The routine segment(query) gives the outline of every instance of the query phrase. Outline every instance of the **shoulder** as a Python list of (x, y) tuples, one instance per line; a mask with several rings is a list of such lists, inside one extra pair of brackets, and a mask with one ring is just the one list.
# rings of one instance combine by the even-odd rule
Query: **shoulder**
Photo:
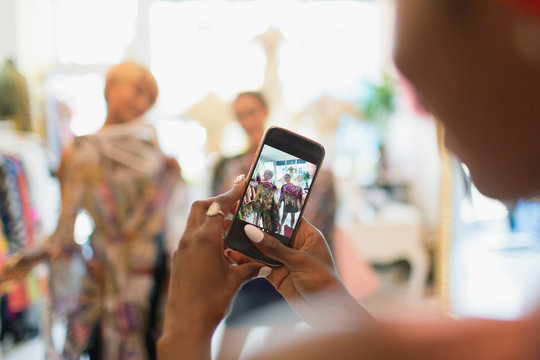
[(220, 157), (222, 158), (218, 161), (217, 166), (224, 166), (230, 163), (243, 161), (246, 157), (248, 155), (244, 153), (233, 156), (227, 157)]
[(75, 138), (65, 151), (62, 156), (62, 163), (64, 166), (69, 165), (80, 165), (93, 163), (98, 161), (99, 157), (94, 145), (92, 145), (92, 140), (91, 136), (81, 136)]
[(214, 167), (215, 171), (220, 171), (224, 169), (227, 165), (230, 159), (225, 157), (220, 157), (217, 162), (216, 162)]

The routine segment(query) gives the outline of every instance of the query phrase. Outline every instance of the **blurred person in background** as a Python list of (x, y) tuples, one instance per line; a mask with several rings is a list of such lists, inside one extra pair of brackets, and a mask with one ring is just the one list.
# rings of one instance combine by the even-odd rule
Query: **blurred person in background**
[(296, 218), (296, 214), (300, 211), (302, 204), (302, 194), (303, 196), (302, 188), (298, 186), (291, 183), (291, 175), (285, 173), (284, 177), (285, 183), (280, 189), (280, 193), (279, 204), (283, 203), (283, 213), (280, 225), (279, 232), (282, 233), (282, 229), (287, 217), (290, 215), (290, 229), (294, 228)]
[[(111, 68), (106, 76), (105, 98), (107, 103), (107, 116), (104, 126), (95, 134), (75, 138), (64, 154), (58, 175), (61, 183), (62, 206), (57, 229), (48, 241), (40, 257), (33, 251), (32, 258), (51, 259), (51, 287), (53, 311), (67, 317), (67, 330), (63, 358), (78, 360), (82, 353), (88, 353), (91, 359), (156, 359), (155, 342), (160, 330), (159, 317), (168, 274), (166, 243), (167, 231), (167, 212), (181, 185), (180, 169), (176, 161), (164, 155), (159, 146), (155, 129), (141, 117), (155, 104), (158, 93), (157, 83), (149, 70), (133, 62), (125, 62)], [(81, 247), (74, 242), (75, 220), (82, 209), (93, 219), (94, 228), (88, 242), (92, 255), (83, 260), (85, 270), (80, 278), (73, 279), (73, 261), (82, 260)], [(14, 271), (33, 266), (33, 260), (23, 254), (10, 268)]]
[[(526, 360), (540, 358), (540, 308), (513, 321), (467, 319), (439, 321), (413, 321), (398, 323), (376, 321), (351, 296), (341, 282), (321, 232), (303, 219), (291, 249), (252, 225), (246, 225), (245, 230), (252, 243), (264, 254), (281, 262), (283, 266), (270, 268), (249, 259), (243, 254), (229, 250), (223, 254), (222, 229), (228, 225), (220, 214), (206, 212), (216, 202), (227, 213), (241, 197), (245, 182), (239, 180), (229, 192), (221, 196), (198, 202), (193, 206), (187, 227), (173, 261), (170, 294), (163, 336), (159, 342), (160, 359), (209, 359), (211, 337), (241, 284), (254, 277), (265, 276), (287, 300), (301, 319), (323, 332), (283, 345), (277, 343), (254, 355), (252, 359), (453, 359)], [(488, 196), (508, 201), (537, 198), (540, 192), (540, 0), (480, 0), (454, 1), (397, 0), (395, 58), (397, 66), (413, 85), (423, 104), (445, 125), (445, 144), (467, 165), (479, 190)], [(178, 321), (189, 316), (192, 321)], [(237, 266), (230, 266), (229, 259)]]
[[(217, 358), (221, 360), (230, 360), (239, 358), (244, 347), (245, 342), (252, 327), (257, 326), (274, 326), (268, 337), (268, 341), (279, 339), (291, 335), (297, 319), (291, 313), (284, 317), (276, 320), (271, 318), (258, 316), (254, 318), (250, 316), (271, 305), (285, 304), (282, 297), (266, 279), (256, 279), (244, 285), (235, 298), (231, 312), (225, 320), (225, 330)], [(224, 158), (215, 167), (212, 186), (212, 193), (217, 195), (227, 190), (239, 174), (247, 174), (255, 158), (258, 146), (264, 134), (269, 111), (267, 103), (262, 94), (258, 92), (245, 92), (238, 95), (233, 104), (234, 113), (240, 124), (248, 136), (249, 146), (246, 152), (231, 158)], [(262, 192), (266, 188), (259, 183), (256, 188), (255, 202), (253, 206), (255, 219), (258, 223), (260, 217), (264, 220), (264, 216), (257, 200), (261, 198)], [(273, 194), (275, 186), (272, 182), (269, 188)]]
[[(294, 324), (298, 319), (287, 309), (283, 311), (284, 315), (272, 318), (268, 316), (252, 316), (271, 305), (279, 308), (284, 302), (282, 297), (266, 279), (254, 279), (243, 286), (234, 299), (231, 312), (224, 321), (226, 326), (218, 356), (219, 360), (238, 359), (241, 353), (250, 330), (254, 326), (274, 326), (267, 339), (267, 343), (273, 343), (282, 339), (288, 339), (292, 334)], [(239, 174), (248, 174), (250, 168), (255, 159), (257, 148), (264, 134), (269, 113), (269, 107), (262, 93), (252, 91), (240, 93), (233, 103), (233, 109), (236, 117), (242, 127), (248, 135), (249, 145), (248, 150), (244, 153), (231, 158), (224, 158), (216, 166), (213, 179), (212, 193), (216, 195), (228, 190)], [(336, 206), (336, 198), (333, 177), (330, 171), (321, 171), (318, 180), (318, 189), (311, 194), (311, 199), (304, 212), (306, 217), (311, 220), (327, 233), (330, 242), (334, 231), (334, 222)], [(279, 213), (276, 219), (276, 232), (279, 228)]]

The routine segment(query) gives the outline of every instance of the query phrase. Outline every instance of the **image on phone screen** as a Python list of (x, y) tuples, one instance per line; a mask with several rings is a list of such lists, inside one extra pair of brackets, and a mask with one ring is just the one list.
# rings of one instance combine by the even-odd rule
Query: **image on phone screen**
[(288, 244), (293, 235), (313, 179), (317, 169), (316, 165), (288, 153), (265, 144), (262, 149), (258, 160), (256, 164), (246, 192), (237, 214), (237, 220), (254, 225)]

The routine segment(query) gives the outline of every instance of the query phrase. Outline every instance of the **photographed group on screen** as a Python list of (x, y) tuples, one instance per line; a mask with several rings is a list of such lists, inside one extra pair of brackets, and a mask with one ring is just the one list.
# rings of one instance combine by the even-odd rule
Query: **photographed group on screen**
[(238, 215), (239, 219), (259, 227), (268, 232), (282, 235), (290, 238), (298, 221), (307, 194), (311, 185), (313, 176), (316, 169), (315, 165), (269, 146), (265, 144), (252, 176)]

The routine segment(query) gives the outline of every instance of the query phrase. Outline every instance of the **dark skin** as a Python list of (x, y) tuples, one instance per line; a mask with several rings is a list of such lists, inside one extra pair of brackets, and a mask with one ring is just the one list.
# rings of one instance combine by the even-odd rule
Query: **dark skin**
[(467, 164), (479, 189), (487, 195), (505, 200), (538, 195), (540, 180), (540, 143), (537, 136), (540, 132), (540, 108), (537, 103), (540, 98), (540, 72), (537, 65), (529, 61), (520, 54), (516, 46), (514, 25), (530, 20), (519, 12), (510, 10), (502, 2), (487, 0), (461, 1), (444, 0), (435, 2), (413, 1), (397, 1), (398, 13), (394, 54), (396, 63), (404, 75), (411, 81), (425, 106), (443, 122), (446, 132), (446, 145), (463, 161)]
[[(230, 224), (221, 216), (206, 217), (206, 212), (213, 201), (219, 202), (221, 209), (228, 209), (232, 211), (241, 197), (246, 183), (243, 179), (227, 193), (219, 197), (194, 203), (185, 232), (174, 255), (169, 298), (174, 300), (167, 303), (167, 314), (164, 327), (164, 334), (158, 346), (161, 359), (174, 359), (180, 350), (184, 359), (202, 359), (209, 358), (211, 336), (226, 313), (229, 305), (241, 284), (257, 275), (263, 265), (252, 261), (240, 253), (229, 249), (225, 252), (222, 230)], [(359, 315), (347, 318), (355, 323), (370, 318), (348, 293), (335, 273), (333, 260), (322, 234), (304, 219), (299, 229), (297, 239), (293, 249), (288, 248), (272, 237), (267, 237), (257, 247), (282, 262), (284, 266), (272, 269), (272, 273), (266, 277), (275, 286), (297, 313), (307, 321), (315, 325), (319, 323), (318, 313), (325, 302), (311, 296), (322, 290), (330, 292), (339, 300), (339, 309), (348, 306)], [(239, 266), (229, 267), (231, 260)]]
[[(175, 349), (181, 349), (186, 359), (201, 359), (210, 358), (210, 338), (215, 329), (228, 310), (229, 304), (239, 287), (246, 281), (256, 276), (264, 265), (251, 262), (235, 267), (229, 267), (230, 263), (224, 255), (224, 242), (220, 239), (225, 225), (223, 217), (219, 215), (211, 217), (206, 216), (206, 212), (213, 201), (217, 201), (223, 209), (232, 210), (242, 189), (237, 186), (230, 192), (219, 197), (194, 203), (188, 219), (188, 223), (178, 249), (174, 254), (169, 297), (175, 300), (167, 303), (167, 315), (164, 326), (164, 335), (160, 341), (159, 350), (161, 358), (177, 358)], [(194, 307), (184, 307), (185, 304), (199, 304)], [(204, 263), (198, 260), (205, 257)], [(179, 323), (174, 319), (183, 319)]]
[[(530, 59), (540, 58), (536, 44), (540, 43), (540, 19), (494, 0), (398, 0), (395, 51), (396, 64), (413, 85), (423, 103), (445, 125), (447, 146), (467, 164), (479, 189), (486, 194), (503, 200), (538, 195), (540, 190), (540, 64)], [(303, 221), (292, 249), (283, 250), (275, 240), (264, 234), (263, 241), (254, 244), (265, 254), (280, 260), (285, 265), (274, 269), (268, 278), (304, 320), (320, 329), (328, 329), (326, 324), (337, 318), (338, 328), (317, 337), (305, 339), (282, 348), (277, 346), (255, 355), (254, 359), (488, 359), (540, 359), (540, 313), (534, 313), (517, 321), (507, 322), (469, 319), (460, 321), (392, 324), (373, 321), (358, 303), (354, 302), (342, 285), (323, 246), (324, 238)], [(209, 348), (211, 333), (178, 347), (173, 344), (167, 332), (160, 345), (162, 359), (191, 358), (182, 355), (194, 349)], [(201, 301), (185, 302), (170, 296), (169, 301), (196, 312)], [(209, 323), (216, 325), (214, 315), (200, 317), (191, 326), (200, 328)], [(228, 251), (229, 257), (244, 265), (253, 263), (241, 254)], [(530, 24), (525, 45), (515, 30)], [(169, 312), (168, 316), (180, 319), (186, 314)], [(332, 301), (325, 301), (325, 294), (331, 294)], [(312, 314), (317, 314), (318, 321), (314, 321)]]

